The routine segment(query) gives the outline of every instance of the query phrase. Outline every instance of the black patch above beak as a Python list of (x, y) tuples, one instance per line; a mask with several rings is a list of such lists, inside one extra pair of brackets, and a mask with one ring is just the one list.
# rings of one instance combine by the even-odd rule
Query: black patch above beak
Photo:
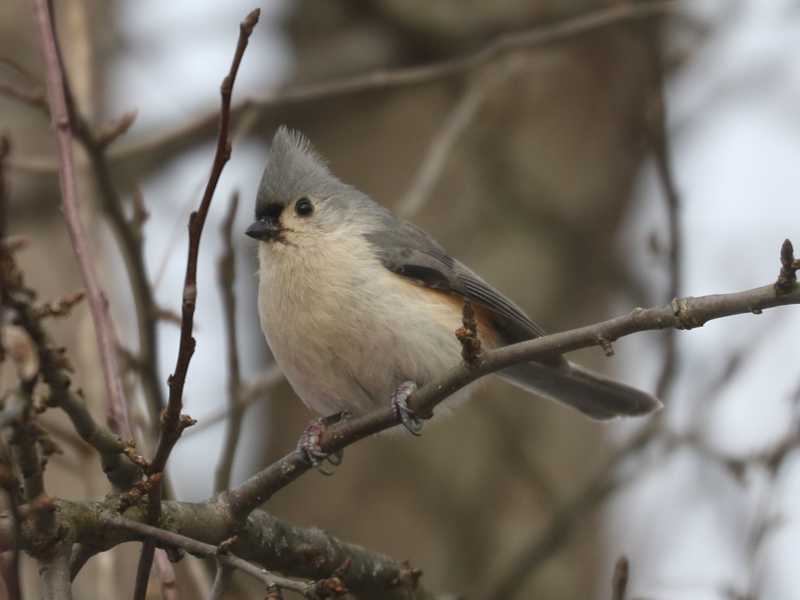
[(278, 220), (266, 219), (259, 219), (252, 223), (245, 232), (246, 235), (260, 241), (268, 241), (277, 240), (280, 236), (282, 232), (282, 228), (280, 223)]

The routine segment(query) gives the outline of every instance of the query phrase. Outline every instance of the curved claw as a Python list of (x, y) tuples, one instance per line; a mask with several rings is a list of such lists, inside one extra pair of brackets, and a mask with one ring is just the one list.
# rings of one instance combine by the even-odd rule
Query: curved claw
[(408, 406), (407, 401), (417, 389), (417, 385), (411, 381), (406, 381), (399, 386), (392, 395), (392, 405), (404, 428), (410, 433), (416, 436), (420, 436), (423, 426), (423, 421), (418, 416), (413, 409)]
[(349, 413), (337, 413), (337, 414), (315, 419), (306, 427), (297, 444), (297, 449), (305, 458), (317, 471), (326, 476), (331, 476), (334, 472), (324, 468), (324, 463), (327, 462), (334, 467), (338, 466), (342, 463), (343, 457), (343, 451), (341, 450), (330, 454), (323, 451), (319, 445), (322, 435), (327, 427), (349, 416)]

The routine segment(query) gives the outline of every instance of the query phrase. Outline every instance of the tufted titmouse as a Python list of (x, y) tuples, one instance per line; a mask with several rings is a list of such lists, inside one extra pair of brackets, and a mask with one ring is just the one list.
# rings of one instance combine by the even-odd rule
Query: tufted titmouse
[[(461, 325), (463, 302), (468, 299), (476, 309), (479, 337), (484, 347), (504, 346), (545, 334), (519, 307), (450, 255), (432, 237), (414, 225), (399, 219), (361, 192), (337, 179), (301, 134), (280, 127), (274, 137), (256, 200), (255, 221), (245, 232), (257, 240), (260, 266), (259, 307), (262, 329), (278, 364), (305, 405), (323, 415), (345, 412), (358, 415), (392, 401), (410, 430), (419, 424), (404, 402), (414, 391), (461, 362), (461, 345), (453, 333)], [(564, 403), (596, 419), (645, 414), (661, 406), (653, 396), (574, 365), (559, 355), (545, 360), (517, 365), (497, 375), (536, 394)], [(469, 386), (456, 395), (468, 395)]]

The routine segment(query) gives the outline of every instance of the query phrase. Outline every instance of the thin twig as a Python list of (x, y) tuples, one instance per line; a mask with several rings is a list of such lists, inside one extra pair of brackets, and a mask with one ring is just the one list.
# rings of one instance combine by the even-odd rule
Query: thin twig
[[(3, 278), (11, 276), (12, 282), (6, 281), (2, 287), (4, 302), (12, 306), (16, 314), (16, 321), (25, 331), (35, 345), (38, 358), (38, 371), (50, 390), (48, 405), (61, 407), (70, 419), (78, 435), (98, 452), (103, 463), (103, 468), (110, 482), (118, 488), (127, 489), (138, 479), (143, 462), (131, 445), (124, 442), (108, 429), (97, 424), (87, 407), (80, 393), (73, 390), (70, 375), (67, 371), (63, 355), (53, 346), (41, 323), (33, 303), (36, 293), (24, 287), (22, 276), (12, 258), (9, 254), (3, 254)], [(18, 292), (13, 297), (8, 294), (13, 288)]]
[(239, 360), (236, 323), (235, 266), (235, 255), (233, 239), (233, 226), (239, 202), (239, 195), (236, 191), (232, 196), (227, 215), (221, 226), (224, 250), (218, 261), (218, 281), (222, 299), (227, 339), (228, 373), (228, 400), (229, 414), (221, 453), (215, 474), (214, 491), (219, 492), (229, 488), (236, 450), (241, 430), (242, 420), (245, 409), (239, 399), (242, 387)]
[[(234, 115), (254, 110), (265, 112), (290, 105), (355, 94), (424, 84), (468, 72), (512, 51), (548, 45), (579, 37), (589, 32), (628, 22), (640, 21), (673, 13), (681, 6), (679, 0), (660, 0), (652, 2), (632, 3), (619, 3), (564, 21), (537, 26), (528, 30), (500, 35), (483, 47), (471, 53), (420, 66), (390, 70), (382, 70), (327, 81), (295, 86), (239, 102), (231, 109)], [(154, 164), (153, 157), (163, 157), (165, 153), (174, 153), (212, 130), (216, 122), (217, 112), (213, 111), (167, 132), (161, 132), (147, 139), (113, 150), (110, 157), (115, 164), (123, 164), (130, 173), (132, 162), (143, 161)], [(13, 168), (36, 174), (52, 171), (53, 165), (39, 159), (13, 160)]]
[[(767, 308), (800, 303), (800, 286), (796, 284), (792, 291), (776, 294), (773, 284), (737, 293), (675, 299), (668, 305), (646, 309), (637, 308), (629, 314), (591, 325), (484, 352), (480, 364), (474, 366), (461, 364), (417, 391), (409, 400), (409, 405), (417, 414), (430, 415), (435, 407), (454, 392), (481, 377), (519, 363), (556, 353), (561, 354), (583, 348), (599, 345), (601, 339), (614, 341), (621, 337), (637, 332), (670, 328), (687, 329), (698, 327), (709, 321), (737, 314), (758, 313)], [(266, 501), (278, 490), (286, 486), (308, 470), (311, 466), (302, 452), (296, 451), (285, 456), (222, 496), (234, 519), (242, 519), (252, 510)], [(398, 424), (398, 415), (387, 403), (387, 407), (333, 425), (321, 436), (320, 447), (325, 453), (333, 453), (369, 435)], [(653, 407), (641, 407), (645, 411)]]
[(626, 600), (627, 590), (629, 579), (630, 564), (628, 559), (624, 555), (617, 560), (614, 570), (612, 581), (612, 600)]
[(215, 577), (213, 584), (208, 596), (208, 600), (223, 600), (226, 589), (229, 585), (233, 571), (229, 566), (219, 561), (217, 561)]
[(220, 553), (218, 547), (176, 533), (124, 518), (119, 517), (108, 523), (109, 525), (124, 528), (138, 535), (169, 546), (181, 548), (194, 555), (202, 557), (214, 558), (224, 565), (240, 570), (257, 579), (265, 585), (276, 584), (282, 588), (304, 593), (309, 587), (307, 583), (299, 582), (270, 573), (261, 567), (228, 553)]
[[(26, 503), (31, 506), (40, 505), (47, 501), (44, 482), (44, 464), (37, 448), (37, 434), (33, 420), (33, 393), (36, 373), (32, 379), (21, 380), (18, 390), (11, 397), (11, 408), (22, 408), (20, 418), (12, 423), (13, 433), (9, 440), (15, 464), (19, 470)], [(38, 542), (44, 546), (49, 545), (56, 532), (55, 516), (52, 510), (43, 509), (34, 511), (33, 520)]]
[[(9, 466), (2, 465), (1, 469), (0, 485), (3, 489), (7, 500), (8, 514), (11, 520), (11, 527), (14, 539), (21, 539), (21, 516), (19, 511), (18, 494), (19, 485)], [(7, 560), (4, 560), (2, 566), (5, 585), (9, 600), (21, 600), (20, 567), (20, 547), (16, 544)], [(2, 446), (2, 455), (8, 456), (9, 452), (1, 437), (0, 446)]]
[[(654, 88), (651, 100), (648, 127), (648, 138), (666, 207), (668, 239), (667, 246), (667, 260), (669, 279), (667, 300), (678, 298), (681, 292), (683, 238), (680, 220), (680, 198), (677, 187), (670, 152), (667, 125), (665, 91), (666, 78), (659, 35), (659, 24), (643, 29), (650, 34), (651, 39), (647, 40), (654, 80)], [(676, 338), (677, 331), (670, 329), (663, 334), (663, 361), (656, 385), (656, 397), (666, 402), (677, 373), (678, 361)]]
[[(214, 159), (209, 179), (198, 210), (189, 216), (189, 246), (183, 292), (180, 340), (175, 369), (169, 379), (169, 395), (167, 405), (162, 417), (162, 429), (155, 455), (149, 467), (150, 476), (163, 472), (172, 449), (180, 437), (183, 430), (195, 422), (183, 413), (183, 391), (189, 366), (195, 347), (193, 328), (197, 294), (197, 268), (201, 236), (218, 180), (231, 154), (229, 139), (231, 95), (240, 64), (251, 34), (260, 17), (260, 9), (255, 9), (242, 21), (237, 45), (230, 69), (221, 86), (221, 103), (219, 131)], [(154, 546), (145, 542), (137, 571), (137, 583), (134, 600), (143, 600), (146, 590), (146, 582), (151, 567)], [(160, 478), (149, 492), (149, 521), (156, 523), (159, 517), (162, 487)]]
[(34, 304), (36, 293), (25, 287), (23, 276), (5, 244), (0, 244), (0, 297), (4, 309), (10, 307), (14, 310), (16, 322), (35, 346), (36, 371), (49, 388), (48, 405), (59, 407), (67, 413), (76, 431), (86, 443), (92, 446), (100, 455), (105, 473), (112, 484), (121, 489), (128, 489), (139, 477), (139, 469), (133, 461), (140, 462), (133, 447), (125, 443), (108, 429), (98, 425), (88, 410), (82, 397), (72, 389), (70, 375), (67, 370), (67, 362), (61, 351), (52, 344), (41, 323), (43, 313)]
[(632, 481), (632, 476), (623, 476), (618, 473), (618, 468), (624, 459), (650, 445), (658, 436), (661, 431), (661, 421), (653, 419), (623, 445), (617, 448), (605, 463), (574, 497), (557, 510), (545, 529), (536, 535), (527, 543), (486, 592), (479, 597), (490, 600), (504, 600), (514, 597), (514, 593), (533, 573), (562, 547), (576, 530), (580, 523), (580, 518), (604, 502), (613, 494)]
[[(254, 380), (243, 384), (237, 399), (238, 405), (244, 413), (248, 407), (256, 402), (269, 398), (268, 393), (271, 389), (284, 380), (284, 376), (278, 365), (274, 364), (265, 371), (256, 376)], [(218, 410), (209, 415), (198, 420), (197, 424), (185, 432), (185, 436), (191, 436), (207, 429), (212, 426), (229, 418), (231, 411), (229, 406)]]
[(117, 361), (116, 344), (107, 298), (100, 286), (81, 220), (73, 160), (71, 126), (64, 93), (64, 80), (58, 56), (57, 44), (47, 0), (32, 0), (38, 26), (41, 46), (46, 68), (47, 92), (52, 124), (55, 129), (60, 163), (59, 173), (62, 196), (62, 208), (72, 244), (87, 291), (90, 309), (93, 319), (99, 355), (106, 387), (109, 425), (113, 431), (129, 439), (132, 437)]
[(471, 81), (459, 100), (446, 117), (430, 143), (426, 152), (419, 164), (419, 168), (410, 188), (395, 210), (403, 218), (410, 219), (422, 209), (429, 199), (437, 182), (440, 178), (455, 145), (473, 120), (488, 94), (497, 85), (508, 78), (512, 71), (509, 64), (499, 71), (491, 71), (483, 76), (477, 76)]
[(0, 81), (0, 94), (10, 98), (18, 100), (35, 108), (44, 109), (45, 114), (48, 112), (47, 101), (43, 93), (38, 90), (24, 88), (13, 85), (7, 82)]
[[(127, 274), (135, 306), (139, 342), (137, 362), (151, 419), (156, 420), (164, 407), (164, 392), (159, 370), (159, 347), (157, 333), (159, 322), (159, 308), (156, 302), (153, 288), (148, 277), (144, 254), (143, 225), (147, 215), (143, 212), (141, 198), (134, 199), (134, 218), (129, 221), (124, 214), (122, 200), (114, 184), (108, 159), (106, 154), (109, 141), (98, 136), (80, 112), (72, 96), (69, 78), (64, 71), (64, 88), (71, 119), (75, 126), (75, 135), (86, 151), (94, 175), (101, 207), (115, 235), (125, 261)], [(133, 121), (123, 118), (119, 122), (129, 125)], [(125, 127), (115, 130), (118, 136), (125, 132)]]
[(161, 592), (162, 600), (178, 600), (180, 598), (174, 566), (170, 561), (165, 550), (161, 549), (156, 549), (155, 554), (155, 562), (157, 571), (161, 584)]

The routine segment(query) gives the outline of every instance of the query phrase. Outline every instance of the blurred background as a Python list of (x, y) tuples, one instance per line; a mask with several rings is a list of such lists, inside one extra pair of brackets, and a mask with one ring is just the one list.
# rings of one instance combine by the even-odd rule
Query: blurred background
[[(435, 62), (476, 52), (509, 34), (644, 2), (523, 0), (488, 2), (393, 0), (225, 2), (67, 0), (56, 4), (59, 32), (78, 107), (97, 125), (135, 109), (136, 123), (108, 152), (113, 182), (127, 215), (139, 196), (150, 217), (144, 225), (143, 262), (163, 319), (152, 321), (156, 383), (163, 383), (174, 365), (179, 330), (168, 314), (179, 310), (186, 251), (185, 220), (198, 202), (211, 165), (219, 85), (233, 53), (239, 21), (257, 4), (263, 11), (236, 84), (235, 100), (253, 99), (236, 113), (233, 156), (220, 181), (201, 249), (197, 327), (198, 344), (187, 384), (187, 411), (200, 422), (176, 447), (170, 470), (177, 498), (196, 501), (209, 497), (226, 426), (227, 384), (225, 329), (216, 275), (222, 245), (219, 227), (234, 190), (242, 196), (235, 224), (237, 319), (244, 381), (263, 380), (272, 360), (257, 323), (255, 242), (241, 235), (249, 222), (268, 142), (280, 122), (305, 132), (338, 176), (427, 229), (459, 258), (503, 290), (549, 331), (574, 327), (681, 296), (736, 291), (770, 283), (777, 276), (779, 246), (786, 236), (800, 242), (797, 190), (800, 186), (800, 1), (712, 0), (677, 4), (669, 18), (629, 20), (499, 56), (456, 76), (287, 103), (266, 102), (282, 88)], [(576, 360), (663, 395), (667, 407), (659, 417), (609, 425), (591, 422), (567, 409), (530, 398), (495, 380), (475, 400), (425, 430), (424, 436), (377, 436), (349, 449), (332, 479), (311, 473), (272, 498), (265, 509), (296, 524), (313, 526), (419, 566), (429, 589), (480, 598), (608, 598), (614, 561), (624, 553), (631, 561), (630, 598), (798, 599), (800, 470), (793, 444), (780, 445), (798, 430), (800, 311), (789, 308), (725, 319), (673, 338), (672, 367), (665, 360), (670, 334), (639, 334), (616, 343), (610, 360), (599, 348), (577, 354)], [(42, 110), (0, 93), (0, 128), (12, 138), (11, 233), (31, 238), (23, 259), (30, 283), (50, 299), (82, 287), (59, 211), (54, 144)], [(234, 484), (292, 449), (311, 415), (286, 384), (271, 377), (247, 409), (233, 469)], [(80, 188), (124, 350), (139, 353), (143, 344), (127, 271), (131, 264), (110, 223), (103, 188), (83, 155)], [(31, 8), (21, 0), (0, 5), (0, 81), (17, 89), (39, 90), (43, 79)], [(88, 311), (84, 305), (56, 326), (76, 365), (76, 379), (100, 409), (102, 389)], [(72, 499), (107, 493), (103, 473), (83, 467), (87, 454), (64, 433), (65, 452), (47, 472), (49, 489)], [(99, 598), (130, 587), (135, 561), (125, 550), (95, 559), (78, 580), (80, 598)], [(145, 388), (133, 367), (127, 379), (141, 429), (152, 422)]]

